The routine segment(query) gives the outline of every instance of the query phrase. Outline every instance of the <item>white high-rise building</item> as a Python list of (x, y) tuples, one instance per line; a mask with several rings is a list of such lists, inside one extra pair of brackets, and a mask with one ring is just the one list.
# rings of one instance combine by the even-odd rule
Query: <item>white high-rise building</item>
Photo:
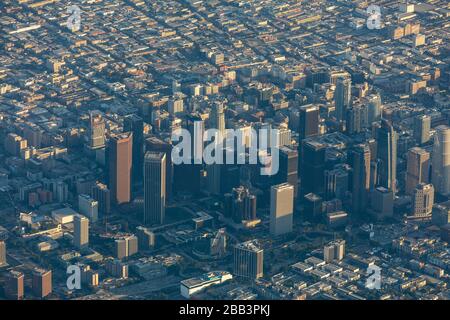
[(419, 183), (413, 192), (412, 211), (413, 216), (422, 218), (427, 217), (431, 217), (433, 207), (434, 203), (434, 188), (432, 184)]
[(293, 222), (294, 196), (294, 186), (287, 183), (283, 183), (283, 184), (272, 186), (271, 191), (271, 198), (270, 221), (270, 233), (276, 236), (292, 232)]
[(96, 222), (98, 219), (98, 201), (85, 194), (80, 194), (78, 198), (78, 205), (80, 213), (89, 218), (91, 222)]
[(89, 219), (81, 215), (77, 215), (75, 216), (74, 217), (74, 239), (73, 237), (74, 245), (78, 248), (80, 248), (87, 247), (89, 243)]
[(432, 158), (432, 181), (436, 191), (437, 192), (445, 196), (450, 194), (450, 127), (443, 125), (436, 127), (436, 134), (434, 140), (434, 144)]

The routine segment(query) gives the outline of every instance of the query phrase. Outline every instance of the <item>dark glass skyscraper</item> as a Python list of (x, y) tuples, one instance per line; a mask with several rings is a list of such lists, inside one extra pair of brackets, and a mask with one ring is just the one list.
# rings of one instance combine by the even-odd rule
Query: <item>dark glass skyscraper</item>
[(368, 194), (370, 187), (370, 150), (369, 146), (365, 144), (361, 144), (354, 147), (354, 149), (350, 151), (350, 159), (351, 165), (353, 169), (352, 198), (352, 217), (361, 217), (365, 213), (365, 209), (367, 205)]
[(345, 121), (346, 114), (347, 110), (351, 105), (351, 79), (343, 78), (339, 78), (336, 83), (335, 96), (335, 102), (336, 114), (337, 120), (341, 122)]
[(132, 159), (132, 182), (133, 184), (142, 180), (143, 161), (144, 153), (143, 128), (143, 119), (138, 116), (133, 114), (124, 118), (123, 128), (124, 132), (132, 132), (133, 136), (133, 140), (132, 151), (133, 154)]
[(307, 105), (300, 107), (299, 120), (299, 136), (300, 140), (313, 136), (318, 135), (319, 131), (319, 107), (312, 105)]
[(294, 187), (294, 197), (297, 197), (298, 189), (298, 151), (294, 149), (287, 147), (280, 147), (280, 164), (279, 171), (276, 177), (276, 182), (280, 184), (283, 183), (288, 183)]
[(396, 177), (397, 155), (397, 144), (398, 136), (396, 132), (390, 123), (386, 120), (382, 120), (381, 126), (377, 131), (377, 138), (378, 142), (377, 153), (377, 157), (379, 161), (378, 169), (379, 185), (393, 191), (395, 195), (396, 191)]
[(144, 212), (142, 222), (144, 225), (155, 223), (160, 224), (164, 223), (165, 215), (166, 193), (166, 154), (161, 152), (146, 152), (144, 162)]
[(302, 194), (307, 194), (312, 192), (318, 194), (322, 194), (324, 190), (324, 179), (325, 161), (326, 147), (324, 144), (314, 141), (310, 141), (306, 140), (302, 142), (301, 161), (301, 167), (300, 171), (301, 177), (301, 186)]

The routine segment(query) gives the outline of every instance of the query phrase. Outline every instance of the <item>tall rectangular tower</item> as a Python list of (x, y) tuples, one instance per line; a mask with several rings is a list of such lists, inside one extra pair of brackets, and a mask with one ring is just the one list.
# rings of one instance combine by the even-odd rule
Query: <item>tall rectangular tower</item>
[(160, 224), (164, 223), (165, 215), (166, 191), (166, 154), (162, 152), (148, 152), (145, 154), (144, 165), (144, 193), (145, 197), (144, 202), (144, 213), (142, 221), (143, 224), (148, 224), (155, 223)]
[(276, 185), (277, 186), (272, 186), (271, 191), (270, 225), (270, 233), (276, 236), (292, 232), (293, 225), (294, 193), (294, 187), (287, 183)]
[(133, 134), (129, 131), (128, 133), (124, 133), (111, 137), (109, 144), (109, 186), (114, 203), (118, 205), (130, 202), (131, 198), (131, 178), (132, 156), (132, 142)]
[(77, 215), (75, 216), (74, 217), (74, 245), (78, 248), (80, 249), (88, 246), (89, 242), (89, 219), (81, 215)]

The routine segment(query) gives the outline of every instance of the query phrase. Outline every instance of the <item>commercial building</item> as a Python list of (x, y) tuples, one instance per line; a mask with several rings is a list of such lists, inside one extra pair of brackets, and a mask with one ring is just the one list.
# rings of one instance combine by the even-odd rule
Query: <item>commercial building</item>
[(271, 197), (270, 220), (270, 231), (272, 235), (277, 236), (292, 232), (293, 226), (294, 195), (294, 187), (287, 183), (276, 185), (271, 187)]
[(245, 278), (253, 279), (257, 279), (263, 277), (264, 250), (260, 248), (258, 242), (255, 240), (251, 240), (246, 242), (238, 244), (234, 247), (234, 275)]

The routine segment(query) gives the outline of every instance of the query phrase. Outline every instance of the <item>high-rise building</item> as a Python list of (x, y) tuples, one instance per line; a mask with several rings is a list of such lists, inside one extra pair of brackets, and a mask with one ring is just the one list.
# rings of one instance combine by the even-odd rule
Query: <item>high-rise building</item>
[(93, 150), (101, 148), (105, 146), (105, 121), (100, 113), (94, 111), (89, 114), (88, 147)]
[(351, 107), (351, 79), (345, 78), (339, 78), (336, 83), (335, 96), (334, 95), (337, 120), (344, 123), (346, 117), (347, 109)]
[(4, 288), (6, 298), (12, 300), (21, 300), (24, 296), (24, 277), (23, 273), (13, 270), (12, 270), (7, 274), (6, 278)]
[(326, 145), (315, 141), (304, 140), (302, 143), (302, 149), (300, 157), (302, 161), (301, 162), (301, 167), (300, 171), (301, 175), (301, 189), (303, 194), (311, 193), (322, 194), (324, 190), (324, 177), (325, 163)]
[(144, 214), (142, 220), (142, 224), (150, 224), (155, 223), (160, 224), (164, 223), (165, 215), (166, 193), (166, 154), (161, 152), (149, 152), (151, 151), (145, 153), (144, 168)]
[(111, 210), (111, 195), (110, 191), (105, 184), (100, 183), (96, 183), (92, 188), (92, 198), (98, 202), (98, 209), (99, 213), (103, 216), (106, 216), (110, 214)]
[(380, 186), (373, 190), (371, 203), (373, 212), (377, 218), (381, 219), (388, 217), (392, 217), (393, 213), (394, 197), (393, 191), (384, 187)]
[(445, 201), (447, 202), (438, 203), (433, 206), (432, 213), (432, 222), (433, 224), (438, 226), (442, 226), (446, 225), (450, 223), (450, 201)]
[(131, 178), (132, 156), (132, 139), (133, 135), (130, 131), (129, 133), (124, 133), (111, 137), (109, 143), (109, 188), (111, 192), (112, 200), (118, 205), (130, 202), (131, 198)]
[(294, 187), (287, 183), (283, 183), (283, 184), (272, 186), (271, 191), (270, 225), (270, 233), (276, 236), (292, 232), (293, 224), (294, 196)]
[(252, 279), (257, 279), (263, 277), (264, 252), (256, 240), (251, 240), (246, 242), (237, 244), (234, 248), (234, 274), (239, 277), (247, 278)]
[(225, 212), (226, 216), (231, 217), (235, 222), (240, 223), (243, 221), (251, 221), (256, 219), (256, 203), (257, 199), (256, 196), (250, 193), (249, 189), (242, 186), (232, 189), (232, 194), (225, 194)]
[(52, 271), (50, 270), (46, 270), (37, 268), (33, 271), (32, 276), (32, 285), (33, 293), (36, 297), (43, 298), (47, 297), (48, 295), (52, 293)]
[(322, 207), (323, 207), (323, 198), (314, 193), (309, 193), (304, 196), (304, 217), (308, 219), (309, 220), (315, 220), (313, 221), (321, 220), (323, 211)]
[(4, 241), (0, 241), (0, 267), (5, 266), (7, 264), (6, 257), (6, 245)]
[(335, 261), (340, 261), (344, 258), (345, 254), (345, 240), (337, 240), (331, 242), (324, 246), (324, 261), (328, 263)]
[(175, 115), (184, 111), (184, 102), (183, 98), (175, 96), (175, 97), (169, 100), (168, 105), (168, 110), (170, 114)]
[(434, 141), (433, 151), (432, 158), (432, 182), (435, 188), (436, 192), (446, 196), (450, 194), (450, 127), (443, 125), (436, 127), (436, 133)]
[(131, 236), (126, 236), (115, 240), (115, 255), (117, 259), (121, 259), (126, 258), (135, 254), (138, 252), (138, 238), (133, 235), (129, 235)]
[(173, 145), (169, 142), (167, 142), (156, 137), (150, 137), (145, 140), (145, 150), (155, 152), (162, 152), (166, 154), (166, 199), (170, 199), (172, 192), (173, 179), (174, 169), (172, 161), (172, 156), (171, 156)]
[(381, 98), (378, 94), (374, 94), (367, 97), (368, 103), (368, 121), (369, 127), (373, 122), (381, 120), (381, 117), (382, 107)]
[(132, 140), (132, 184), (142, 181), (142, 176), (144, 152), (144, 138), (143, 134), (144, 127), (142, 118), (134, 114), (132, 114), (124, 118), (123, 128), (124, 132), (132, 132), (133, 136)]
[(421, 145), (429, 141), (430, 140), (431, 118), (429, 115), (419, 115), (414, 118), (414, 137), (417, 143)]
[(313, 136), (318, 135), (319, 131), (319, 116), (320, 114), (318, 106), (312, 105), (311, 104), (300, 107), (299, 112), (299, 139), (302, 140), (309, 137)]
[(418, 147), (414, 147), (409, 150), (407, 156), (407, 166), (406, 181), (405, 192), (410, 195), (412, 195), (414, 190), (419, 183), (428, 183), (430, 179), (429, 180), (430, 168), (430, 155), (427, 151), (423, 149)]
[(414, 217), (418, 218), (431, 217), (433, 207), (434, 203), (434, 188), (432, 184), (419, 183), (413, 191), (412, 204), (412, 213)]
[(118, 259), (122, 259), (128, 256), (128, 244), (126, 240), (127, 239), (116, 239), (115, 242), (115, 257)]
[(20, 156), (22, 150), (26, 149), (27, 147), (27, 140), (18, 135), (14, 133), (9, 133), (5, 139), (4, 146), (6, 151), (10, 154), (14, 156)]
[(203, 140), (205, 128), (204, 126), (204, 122), (201, 117), (197, 116), (190, 116), (187, 120), (187, 128), (190, 134), (191, 138), (191, 156), (193, 160), (193, 164), (197, 164), (198, 165), (202, 164), (203, 160), (203, 154), (204, 144)]
[(155, 233), (146, 228), (141, 226), (140, 226), (136, 228), (136, 235), (138, 238), (138, 246), (139, 250), (147, 250), (154, 247), (155, 245)]
[(127, 279), (128, 277), (128, 265), (124, 263), (119, 260), (110, 258), (106, 261), (105, 266), (107, 272), (111, 275), (118, 278)]
[(78, 206), (80, 213), (88, 217), (91, 222), (97, 222), (98, 220), (98, 216), (99, 202), (88, 195), (84, 194), (80, 194), (78, 197)]
[(347, 109), (346, 118), (346, 130), (349, 134), (353, 134), (362, 132), (364, 128), (368, 128), (367, 111), (367, 106), (360, 104), (356, 104), (351, 107)]
[(277, 183), (281, 184), (286, 182), (290, 184), (294, 187), (294, 197), (297, 198), (298, 188), (298, 151), (292, 148), (284, 146), (280, 148), (279, 153), (279, 170), (276, 179)]
[(206, 165), (206, 172), (207, 176), (206, 183), (208, 192), (212, 194), (220, 194), (221, 182), (221, 176), (222, 166), (223, 165), (214, 163), (215, 164), (210, 164)]
[(382, 120), (381, 126), (377, 131), (377, 138), (378, 142), (377, 149), (377, 156), (379, 160), (378, 168), (379, 184), (383, 187), (392, 190), (394, 194), (396, 193), (397, 151), (397, 146), (398, 136), (396, 132), (390, 123), (386, 120)]
[(361, 218), (364, 214), (367, 205), (368, 193), (370, 189), (370, 147), (366, 144), (356, 145), (350, 153), (351, 165), (353, 169), (352, 198), (352, 215), (355, 219), (357, 217)]
[(335, 198), (343, 200), (346, 195), (347, 191), (349, 191), (349, 183), (351, 167), (347, 164), (338, 164), (331, 170), (325, 170), (324, 173), (325, 186), (324, 187), (325, 191), (325, 196), (326, 200), (330, 200)]
[(201, 183), (204, 175), (203, 168), (203, 153), (204, 147), (203, 143), (204, 127), (204, 122), (201, 117), (192, 115), (187, 118), (187, 130), (189, 131), (191, 138), (191, 162), (186, 164), (174, 165), (174, 189), (179, 192), (188, 192), (192, 194), (199, 194), (201, 190)]
[(89, 244), (89, 219), (81, 215), (75, 215), (74, 218), (74, 238), (73, 238), (75, 246), (80, 249), (88, 246)]
[(224, 107), (222, 103), (218, 102), (214, 103), (211, 111), (210, 120), (210, 127), (218, 130), (223, 138), (225, 138), (226, 126), (225, 122), (225, 118)]

